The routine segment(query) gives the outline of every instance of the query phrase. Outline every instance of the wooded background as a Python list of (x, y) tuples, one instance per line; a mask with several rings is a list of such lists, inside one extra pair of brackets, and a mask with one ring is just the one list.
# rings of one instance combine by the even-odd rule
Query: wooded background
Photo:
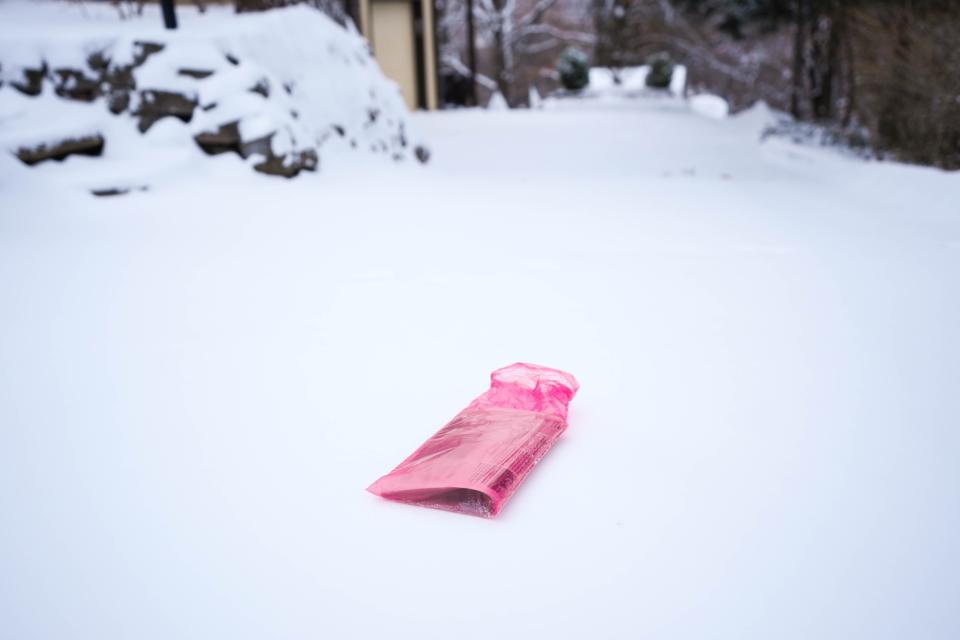
[[(615, 70), (642, 64), (653, 54), (665, 52), (688, 69), (688, 91), (708, 91), (725, 97), (735, 112), (761, 100), (803, 122), (815, 123), (834, 140), (910, 162), (960, 170), (960, 0), (473, 0), (480, 103), (499, 91), (511, 107), (527, 106), (534, 87), (541, 96), (559, 88), (555, 63), (563, 50), (573, 45), (591, 57), (591, 64)], [(467, 0), (435, 0), (441, 56), (441, 98), (448, 106), (463, 104), (470, 93), (467, 57)], [(257, 11), (304, 2), (322, 9), (341, 22), (349, 19), (352, 0), (233, 0), (237, 11)], [(143, 0), (113, 0), (121, 12), (135, 12)], [(202, 9), (210, 0), (192, 0)]]
[[(554, 64), (561, 51), (572, 44), (590, 54), (594, 65), (617, 69), (641, 64), (652, 54), (665, 51), (688, 69), (688, 89), (719, 94), (737, 111), (761, 100), (804, 121), (818, 124), (831, 138), (912, 162), (960, 170), (960, 1), (942, 0), (475, 0), (483, 87), (500, 91), (514, 107), (526, 104), (531, 85), (546, 93), (556, 86)], [(443, 61), (448, 78), (464, 73), (464, 0), (438, 0), (442, 17)]]

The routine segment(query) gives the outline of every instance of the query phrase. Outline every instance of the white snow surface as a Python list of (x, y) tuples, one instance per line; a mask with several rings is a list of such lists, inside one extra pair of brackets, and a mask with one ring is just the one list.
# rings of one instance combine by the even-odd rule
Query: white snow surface
[[(29, 168), (0, 155), (0, 636), (6, 638), (563, 638), (952, 639), (960, 636), (960, 392), (960, 177), (940, 171), (859, 160), (758, 135), (771, 114), (763, 108), (720, 121), (698, 117), (682, 100), (646, 99), (627, 104), (571, 100), (537, 112), (467, 110), (414, 116), (436, 151), (428, 167), (339, 154), (324, 172), (286, 181), (253, 174), (241, 162), (205, 159), (156, 171), (148, 191), (94, 199), (83, 181), (101, 166), (88, 157)], [(567, 369), (583, 383), (570, 413), (570, 428), (495, 521), (384, 502), (363, 491), (486, 388), (490, 370), (520, 360)], [(183, 132), (176, 123), (160, 123), (148, 134), (159, 151)]]

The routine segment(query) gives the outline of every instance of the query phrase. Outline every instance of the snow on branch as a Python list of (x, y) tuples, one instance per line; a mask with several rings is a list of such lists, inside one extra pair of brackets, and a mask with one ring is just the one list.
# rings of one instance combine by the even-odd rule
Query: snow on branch
[[(470, 77), (470, 70), (464, 62), (457, 55), (450, 54), (443, 56), (443, 64), (444, 64), (463, 76)], [(480, 73), (476, 73), (476, 83), (491, 91), (497, 91), (497, 85), (494, 80)]]
[(527, 27), (521, 32), (516, 33), (513, 38), (513, 42), (523, 47), (525, 39), (531, 38), (537, 36), (546, 36), (551, 39), (566, 42), (574, 42), (586, 45), (592, 45), (596, 40), (596, 35), (585, 32), (565, 30), (550, 24), (535, 24)]
[(516, 28), (522, 30), (527, 27), (541, 22), (546, 12), (556, 4), (557, 0), (538, 0), (537, 2), (526, 15), (520, 18), (517, 22)]

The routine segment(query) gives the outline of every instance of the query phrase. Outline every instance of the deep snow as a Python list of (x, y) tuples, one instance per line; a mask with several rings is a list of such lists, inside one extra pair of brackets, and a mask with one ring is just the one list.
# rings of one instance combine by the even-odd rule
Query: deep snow
[[(93, 199), (75, 177), (98, 166), (88, 157), (29, 169), (0, 159), (0, 636), (6, 638), (799, 638), (956, 638), (960, 632), (960, 432), (960, 220), (958, 175), (892, 164), (870, 163), (774, 139), (759, 144), (763, 110), (727, 120), (705, 119), (678, 100), (552, 102), (545, 111), (436, 113), (414, 116), (436, 154), (428, 167), (342, 155), (318, 173), (289, 181), (252, 174), (238, 162), (202, 160), (154, 177), (150, 191)], [(485, 388), (489, 371), (519, 359), (567, 369), (581, 380), (567, 432), (496, 521), (387, 503), (363, 491)]]

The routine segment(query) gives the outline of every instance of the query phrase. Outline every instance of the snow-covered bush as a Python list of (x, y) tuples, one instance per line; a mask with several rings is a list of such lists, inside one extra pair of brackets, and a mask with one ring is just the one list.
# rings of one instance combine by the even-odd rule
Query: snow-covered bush
[(673, 61), (669, 54), (665, 52), (660, 52), (650, 56), (647, 61), (649, 71), (646, 77), (646, 86), (658, 89), (666, 89), (670, 88), (675, 66)]
[(587, 54), (580, 50), (574, 47), (568, 47), (560, 56), (558, 60), (557, 67), (561, 82), (564, 88), (571, 91), (579, 91), (585, 88), (589, 82), (589, 60)]
[[(302, 5), (268, 12), (236, 16), (225, 10), (194, 18), (189, 27), (167, 33), (141, 21), (112, 22), (77, 19), (73, 29), (49, 32), (38, 29), (0, 39), (0, 83), (11, 85), (0, 90), (0, 112), (9, 111), (15, 118), (0, 119), (0, 145), (32, 164), (71, 153), (108, 154), (119, 122), (145, 134), (161, 120), (174, 119), (206, 154), (233, 152), (248, 160), (259, 172), (290, 177), (318, 166), (324, 147), (333, 140), (342, 139), (343, 146), (393, 157), (425, 159), (429, 153), (412, 138), (407, 110), (396, 84), (384, 77), (362, 36), (335, 23), (320, 11)], [(70, 130), (79, 103), (89, 106), (77, 131)], [(83, 151), (76, 151), (79, 141), (90, 141)], [(52, 118), (60, 125), (54, 129), (47, 126)], [(151, 153), (145, 142), (143, 154)]]

